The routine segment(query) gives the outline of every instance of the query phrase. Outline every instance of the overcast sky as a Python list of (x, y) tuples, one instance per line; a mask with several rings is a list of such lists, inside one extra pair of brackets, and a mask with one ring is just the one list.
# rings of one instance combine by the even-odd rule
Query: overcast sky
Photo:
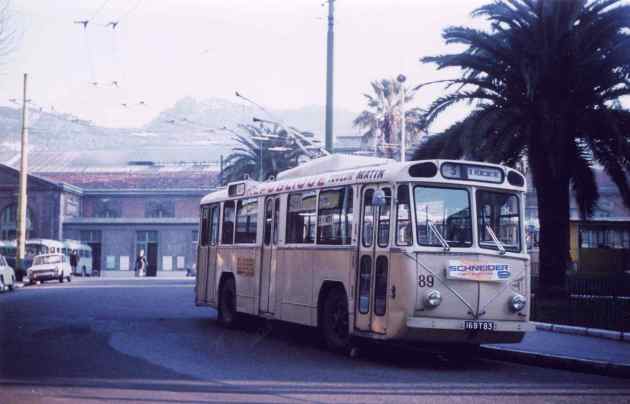
[[(38, 105), (73, 114), (106, 126), (141, 125), (185, 95), (198, 98), (219, 97), (236, 101), (235, 89), (269, 108), (292, 108), (325, 103), (326, 51), (326, 8), (321, 0), (11, 0), (16, 24), (23, 34), (17, 51), (0, 68), (0, 104), (9, 105), (8, 98), (20, 98), (22, 73), (29, 72), (29, 97)], [(488, 0), (335, 0), (335, 106), (359, 112), (364, 106), (363, 92), (369, 92), (369, 81), (405, 73), (412, 84), (453, 76), (454, 72), (437, 72), (433, 66), (420, 64), (419, 57), (448, 52), (441, 38), (442, 29), (451, 25), (483, 24), (470, 18), (470, 12)], [(422, 90), (415, 103), (422, 107), (441, 92), (439, 88)], [(90, 19), (86, 29), (73, 21)], [(105, 25), (112, 21), (119, 21), (115, 30)], [(146, 106), (136, 105), (143, 100)]]

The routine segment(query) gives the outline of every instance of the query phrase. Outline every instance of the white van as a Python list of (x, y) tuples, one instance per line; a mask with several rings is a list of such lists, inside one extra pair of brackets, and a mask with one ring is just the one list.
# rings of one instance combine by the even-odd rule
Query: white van
[(0, 255), (0, 292), (7, 290), (13, 290), (16, 282), (15, 277), (15, 272), (13, 268), (9, 266), (4, 256)]
[(61, 283), (66, 279), (69, 283), (71, 280), (71, 269), (68, 257), (61, 253), (57, 253), (55, 254), (48, 254), (38, 255), (34, 257), (32, 266), (27, 271), (28, 282), (32, 284), (38, 281), (57, 280)]

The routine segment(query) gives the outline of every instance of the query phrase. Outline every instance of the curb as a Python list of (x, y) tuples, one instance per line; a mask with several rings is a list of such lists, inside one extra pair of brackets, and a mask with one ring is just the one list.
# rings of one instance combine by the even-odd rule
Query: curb
[(611, 377), (630, 378), (630, 365), (621, 364), (594, 360), (581, 359), (558, 355), (554, 355), (544, 354), (508, 348), (503, 348), (487, 346), (480, 347), (480, 353), (490, 359), (515, 362), (528, 365), (574, 371), (586, 373), (602, 375)]
[(546, 323), (532, 322), (535, 326), (537, 330), (567, 334), (585, 336), (608, 339), (623, 342), (630, 343), (630, 332), (624, 332), (593, 328)]

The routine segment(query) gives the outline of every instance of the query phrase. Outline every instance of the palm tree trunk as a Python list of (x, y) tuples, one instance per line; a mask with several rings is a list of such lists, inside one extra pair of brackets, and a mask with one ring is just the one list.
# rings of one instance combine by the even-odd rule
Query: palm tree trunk
[(539, 265), (541, 290), (542, 294), (554, 295), (562, 292), (565, 287), (565, 276), (569, 260), (569, 217), (570, 213), (569, 198), (569, 178), (564, 178), (542, 178), (542, 185), (538, 187), (537, 194), (540, 229), (540, 267)]

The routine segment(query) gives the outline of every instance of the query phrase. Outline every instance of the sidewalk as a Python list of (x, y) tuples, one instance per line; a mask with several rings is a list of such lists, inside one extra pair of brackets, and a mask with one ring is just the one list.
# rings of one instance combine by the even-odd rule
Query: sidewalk
[(628, 342), (582, 335), (574, 335), (542, 330), (527, 333), (523, 341), (517, 344), (502, 344), (486, 345), (482, 347), (482, 352), (492, 358), (502, 360), (508, 360), (538, 366), (558, 368), (617, 377), (630, 378), (630, 346)]

